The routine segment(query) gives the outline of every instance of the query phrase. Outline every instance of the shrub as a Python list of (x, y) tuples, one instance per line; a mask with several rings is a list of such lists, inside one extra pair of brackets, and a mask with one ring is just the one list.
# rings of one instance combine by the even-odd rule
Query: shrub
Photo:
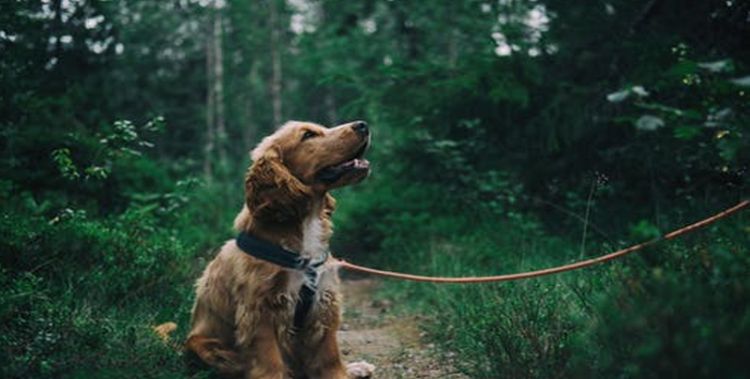
[[(681, 240), (667, 242), (636, 255), (601, 266), (555, 276), (501, 284), (441, 285), (388, 281), (387, 292), (407, 308), (401, 310), (429, 315), (428, 330), (437, 343), (460, 354), (461, 369), (473, 378), (628, 377), (661, 377), (674, 375), (696, 377), (743, 377), (747, 365), (742, 354), (750, 348), (750, 261), (747, 248), (750, 244), (750, 235), (735, 218)], [(463, 212), (443, 212), (415, 218), (407, 205), (406, 210), (394, 208), (383, 219), (392, 232), (383, 234), (380, 250), (388, 255), (372, 259), (377, 265), (397, 270), (444, 276), (466, 276), (516, 272), (553, 266), (579, 258), (577, 243), (549, 236), (533, 218), (517, 215), (499, 220), (479, 211), (471, 219)], [(594, 244), (596, 251), (611, 251), (612, 245)], [(368, 228), (387, 228), (370, 220)], [(369, 204), (377, 208), (382, 205), (378, 199)]]

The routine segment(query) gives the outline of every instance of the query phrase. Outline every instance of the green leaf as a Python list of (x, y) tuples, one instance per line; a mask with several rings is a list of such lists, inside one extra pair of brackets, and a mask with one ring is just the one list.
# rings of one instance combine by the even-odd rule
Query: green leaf
[(681, 79), (686, 76), (694, 74), (699, 71), (699, 66), (694, 62), (690, 60), (682, 60), (667, 70), (667, 75), (675, 77)]
[(698, 136), (701, 132), (701, 128), (696, 126), (679, 126), (674, 129), (673, 134), (675, 138), (686, 140), (690, 140)]
[(714, 73), (730, 73), (734, 71), (734, 62), (730, 59), (724, 59), (718, 61), (710, 62), (706, 62), (698, 63), (697, 66), (709, 72)]
[(673, 116), (688, 118), (688, 119), (701, 120), (702, 118), (701, 114), (694, 110), (689, 109), (685, 110), (670, 106), (658, 103), (650, 103), (640, 102), (635, 104), (637, 107), (650, 110), (654, 110), (666, 113)]
[(730, 82), (738, 86), (743, 87), (750, 87), (750, 75), (747, 76), (731, 79)]
[(736, 158), (740, 149), (740, 141), (733, 138), (728, 138), (726, 137), (719, 140), (716, 145), (719, 151), (719, 156), (723, 159), (728, 162), (734, 161)]
[(647, 114), (640, 117), (635, 123), (635, 127), (640, 130), (647, 131), (654, 131), (665, 126), (664, 120), (659, 117), (652, 115)]
[(659, 228), (650, 221), (645, 219), (641, 219), (636, 225), (631, 226), (630, 231), (631, 235), (640, 240), (649, 240), (657, 238), (661, 235)]
[(65, 179), (72, 180), (78, 179), (80, 175), (77, 168), (72, 160), (70, 150), (67, 148), (61, 148), (54, 150), (51, 154), (52, 158), (61, 174)]

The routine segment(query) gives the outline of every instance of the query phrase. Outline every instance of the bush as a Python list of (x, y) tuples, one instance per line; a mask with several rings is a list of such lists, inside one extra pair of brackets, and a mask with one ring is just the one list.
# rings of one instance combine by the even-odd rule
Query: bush
[[(167, 168), (131, 149), (129, 144), (140, 145), (142, 141), (132, 134), (134, 126), (128, 123), (116, 123), (114, 132), (98, 142), (103, 152), (92, 155), (86, 152), (88, 143), (75, 143), (50, 155), (59, 171), (50, 183), (64, 183), (58, 187), (51, 185), (29, 190), (25, 184), (6, 180), (0, 182), (0, 282), (5, 294), (0, 301), (0, 342), (4, 347), (0, 353), (0, 376), (10, 378), (49, 377), (128, 377), (139, 376), (163, 378), (188, 376), (180, 355), (171, 344), (164, 344), (151, 330), (152, 326), (173, 320), (180, 326), (172, 341), (178, 344), (186, 334), (192, 299), (192, 284), (205, 263), (200, 260), (208, 246), (217, 246), (229, 232), (235, 205), (215, 206), (226, 192), (220, 185), (207, 186), (194, 179), (171, 180)], [(98, 194), (91, 199), (86, 193)], [(199, 371), (191, 376), (204, 376)]]
[[(6, 294), (0, 302), (1, 335), (4, 348), (1, 358), (3, 377), (43, 377), (84, 374), (88, 377), (103, 369), (101, 377), (108, 377), (129, 370), (134, 373), (149, 367), (169, 366), (179, 373), (181, 362), (175, 352), (156, 338), (149, 327), (161, 321), (177, 320), (186, 326), (190, 303), (190, 284), (194, 275), (193, 264), (195, 251), (185, 246), (178, 238), (175, 230), (157, 227), (154, 216), (140, 210), (131, 210), (108, 219), (91, 219), (82, 211), (65, 210), (51, 220), (4, 208), (0, 216), (0, 249), (3, 253), (0, 263), (0, 282)], [(164, 371), (153, 371), (152, 375), (163, 376)]]

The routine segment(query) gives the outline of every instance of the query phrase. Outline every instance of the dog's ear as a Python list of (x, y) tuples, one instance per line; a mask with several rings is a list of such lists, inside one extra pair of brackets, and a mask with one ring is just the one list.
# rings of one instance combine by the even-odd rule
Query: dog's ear
[(248, 210), (253, 219), (260, 219), (278, 222), (284, 222), (303, 217), (310, 205), (311, 189), (294, 177), (283, 164), (282, 157), (278, 149), (270, 146), (252, 165), (247, 172), (245, 179), (246, 202)]

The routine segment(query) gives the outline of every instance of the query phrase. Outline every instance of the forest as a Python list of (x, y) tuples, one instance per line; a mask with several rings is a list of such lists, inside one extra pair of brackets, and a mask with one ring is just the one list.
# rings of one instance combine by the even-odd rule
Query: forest
[[(358, 264), (415, 274), (449, 276), (491, 275), (541, 269), (593, 257), (657, 237), (750, 198), (750, 3), (739, 0), (469, 0), (453, 1), (371, 0), (3, 0), (0, 4), (0, 377), (9, 378), (208, 378), (213, 372), (188, 369), (176, 347), (187, 335), (196, 279), (224, 241), (235, 237), (231, 222), (244, 203), (243, 178), (251, 161), (248, 151), (287, 120), (304, 120), (330, 126), (366, 119), (372, 132), (371, 174), (362, 184), (333, 191), (337, 204), (332, 254)], [(750, 373), (750, 212), (741, 212), (679, 239), (665, 242), (619, 260), (568, 273), (508, 283), (453, 285), (377, 280), (367, 300), (388, 305), (386, 318), (410, 321), (434, 361), (451, 363), (451, 378), (744, 378)], [(381, 360), (374, 378), (448, 378), (447, 374), (399, 373)], [(150, 327), (170, 320), (179, 325), (168, 344), (157, 338)], [(355, 319), (359, 311), (344, 299), (345, 317)], [(343, 287), (363, 277), (344, 273)], [(350, 359), (369, 358), (354, 347)]]

